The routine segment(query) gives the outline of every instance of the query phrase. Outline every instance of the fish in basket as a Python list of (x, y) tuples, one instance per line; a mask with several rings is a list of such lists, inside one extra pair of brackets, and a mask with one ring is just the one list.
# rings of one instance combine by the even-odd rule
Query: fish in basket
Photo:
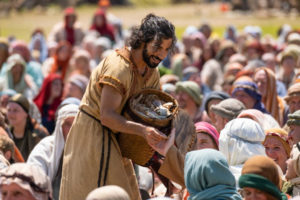
[[(178, 104), (176, 100), (170, 95), (159, 90), (153, 89), (146, 89), (132, 96), (128, 101), (123, 111), (123, 115), (126, 119), (141, 123), (145, 125), (154, 127), (168, 136), (170, 134), (172, 126), (172, 120), (176, 114), (178, 110)], [(119, 145), (123, 156), (129, 158), (135, 163), (142, 166), (151, 166), (151, 160), (156, 153), (147, 143), (147, 141), (142, 137), (137, 135), (127, 134), (120, 133), (118, 137)]]

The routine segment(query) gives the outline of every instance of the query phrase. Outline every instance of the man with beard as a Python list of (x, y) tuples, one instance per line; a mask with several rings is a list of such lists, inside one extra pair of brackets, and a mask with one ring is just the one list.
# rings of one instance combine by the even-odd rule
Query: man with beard
[(133, 30), (129, 43), (131, 48), (125, 48), (117, 50), (103, 60), (91, 75), (90, 81), (81, 102), (80, 111), (76, 117), (70, 131), (64, 152), (63, 168), (60, 195), (60, 199), (67, 200), (81, 200), (85, 198), (89, 192), (98, 187), (106, 185), (116, 185), (121, 187), (126, 190), (131, 199), (140, 199), (140, 196), (136, 179), (131, 162), (127, 159), (122, 157), (116, 137), (115, 133), (119, 132), (138, 135), (144, 137), (148, 143), (152, 143), (156, 141), (166, 140), (166, 136), (155, 128), (125, 119), (121, 114), (126, 101), (134, 94), (146, 88), (152, 88), (159, 89), (159, 74), (156, 67), (167, 55), (174, 47), (176, 41), (175, 30), (174, 26), (164, 18), (149, 14), (142, 21), (141, 25)]

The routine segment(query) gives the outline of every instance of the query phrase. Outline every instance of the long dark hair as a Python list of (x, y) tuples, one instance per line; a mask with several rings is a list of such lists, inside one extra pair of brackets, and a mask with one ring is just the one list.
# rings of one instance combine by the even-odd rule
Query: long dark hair
[(175, 29), (174, 25), (163, 17), (160, 17), (153, 14), (148, 14), (142, 21), (141, 25), (133, 28), (132, 33), (129, 39), (129, 44), (132, 49), (139, 49), (144, 42), (145, 44), (154, 40), (157, 41), (157, 44), (161, 44), (163, 39), (172, 39), (172, 45), (170, 49), (172, 51), (173, 51), (177, 40), (175, 34)]

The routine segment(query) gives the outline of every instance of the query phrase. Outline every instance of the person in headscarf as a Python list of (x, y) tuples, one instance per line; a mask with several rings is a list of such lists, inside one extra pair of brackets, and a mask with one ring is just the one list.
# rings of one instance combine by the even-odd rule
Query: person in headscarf
[(68, 81), (65, 85), (63, 90), (63, 94), (62, 99), (64, 99), (70, 97), (74, 97), (80, 99), (82, 99), (83, 96), (89, 81), (89, 79), (85, 76), (79, 74), (75, 74), (71, 76)]
[(267, 129), (276, 128), (280, 128), (280, 126), (278, 123), (271, 115), (262, 113), (262, 112), (256, 109), (247, 109), (245, 110), (244, 110), (239, 114), (237, 118), (248, 118), (253, 120), (260, 124), (260, 125), (263, 129), (265, 132)]
[(293, 113), (288, 115), (288, 119), (287, 124), (290, 130), (289, 135), (288, 135), (293, 145), (298, 144), (296, 143), (300, 142), (300, 110), (297, 110), (297, 111)]
[(235, 26), (231, 25), (227, 26), (227, 27), (225, 31), (224, 36), (224, 37), (226, 40), (230, 40), (235, 43), (237, 43), (237, 30)]
[(106, 16), (104, 11), (102, 9), (98, 9), (94, 14), (94, 15), (91, 27), (90, 26), (90, 30), (96, 30), (102, 37), (106, 37), (112, 41), (113, 42), (115, 42), (115, 38), (114, 31), (113, 27), (109, 24), (107, 22)]
[(284, 130), (280, 128), (272, 128), (265, 131), (266, 135), (266, 137), (263, 143), (265, 147), (265, 151), (267, 156), (274, 160), (282, 170), (283, 174), (285, 174), (287, 168), (287, 164), (286, 162), (288, 159), (290, 155), (291, 149), (291, 144), (288, 138), (288, 133)]
[[(42, 63), (45, 61), (48, 55), (48, 50), (47, 43), (44, 36), (43, 31), (38, 29), (32, 34), (31, 41), (30, 41), (28, 46), (30, 51), (31, 55), (32, 58), (36, 59), (37, 62)], [(35, 56), (36, 53), (39, 56)]]
[[(41, 68), (41, 64), (31, 59), (30, 51), (26, 42), (22, 41), (14, 41), (11, 45), (11, 55), (14, 54), (19, 54), (23, 58), (26, 63), (26, 73), (30, 75), (33, 79), (37, 86), (40, 87), (42, 83), (44, 77), (43, 76), (42, 70)], [(1, 72), (1, 75), (7, 71), (6, 67), (5, 66)]]
[(176, 88), (177, 100), (180, 108), (184, 109), (190, 116), (193, 120), (195, 122), (201, 121), (202, 113), (200, 109), (202, 101), (201, 89), (200, 88), (197, 83), (196, 83), (192, 81), (183, 81), (181, 82), (177, 82), (176, 84)]
[(213, 124), (216, 122), (215, 116), (214, 112), (211, 111), (211, 106), (214, 105), (215, 105), (228, 98), (230, 98), (230, 97), (227, 93), (223, 92), (213, 91), (207, 95), (204, 100), (204, 106), (206, 113)]
[(62, 96), (63, 84), (61, 76), (56, 74), (51, 74), (47, 77), (46, 77), (40, 90), (39, 94), (35, 97), (34, 102), (37, 106), (42, 116), (42, 124), (46, 127), (50, 134), (54, 131), (55, 123), (54, 118), (57, 107), (58, 107), (62, 100)]
[(225, 128), (221, 131), (219, 139), (219, 149), (225, 156), (228, 162), (231, 171), (234, 175), (237, 181), (241, 174), (241, 170), (245, 161), (251, 157), (255, 155), (265, 155), (265, 149), (262, 143), (265, 138), (265, 134), (260, 125), (256, 122), (250, 119), (238, 118), (232, 120), (226, 124)]
[(202, 149), (204, 150), (193, 151), (188, 153), (185, 158), (184, 175), (185, 183), (190, 196), (189, 195), (188, 200), (216, 199), (233, 200), (240, 200), (242, 199), (238, 192), (237, 192), (235, 179), (229, 168), (228, 164), (225, 157), (222, 153), (212, 149)]
[(120, 187), (115, 185), (108, 185), (110, 186), (105, 186), (95, 189), (89, 193), (85, 200), (130, 200), (130, 199), (126, 191)]
[(282, 52), (281, 53), (280, 66), (279, 71), (277, 74), (277, 79), (283, 82), (287, 90), (289, 88), (295, 79), (296, 78), (296, 74), (297, 62), (299, 55), (296, 53), (290, 50), (287, 50), (287, 49)]
[(290, 157), (287, 162), (287, 170), (285, 176), (286, 180), (291, 184), (291, 187), (288, 189), (291, 191), (286, 191), (294, 197), (295, 196), (299, 196), (300, 194), (300, 158), (299, 143), (296, 145), (294, 145), (290, 155)]
[(84, 36), (84, 32), (80, 25), (77, 21), (77, 15), (73, 7), (69, 7), (64, 10), (64, 21), (59, 23), (54, 26), (49, 35), (48, 39), (49, 41), (53, 41), (58, 43), (62, 41), (67, 41), (73, 46), (79, 46), (81, 43)]
[(91, 73), (90, 62), (91, 57), (89, 53), (85, 50), (79, 49), (81, 50), (76, 50), (74, 54), (71, 59), (72, 71), (71, 75), (76, 74), (80, 74), (85, 76), (88, 78), (89, 78)]
[(264, 105), (266, 109), (278, 122), (281, 126), (283, 126), (285, 122), (284, 121), (284, 115), (285, 111), (287, 108), (284, 101), (277, 95), (276, 84), (276, 79), (275, 75), (270, 69), (263, 67), (262, 68), (258, 68), (255, 72), (253, 76), (254, 81), (257, 85), (260, 93), (262, 97), (262, 100), (261, 100)]
[(195, 147), (199, 150), (201, 149), (210, 148), (218, 150), (219, 142), (219, 133), (214, 126), (206, 122), (198, 122), (194, 124), (196, 125), (195, 126), (197, 137), (197, 143), (196, 141), (197, 147)]
[(1, 199), (5, 200), (8, 199), (15, 199), (38, 200), (47, 200), (52, 199), (52, 191), (51, 184), (48, 177), (46, 175), (39, 167), (34, 166), (23, 163), (16, 163), (0, 171), (0, 181)]
[(288, 92), (284, 99), (288, 105), (289, 107), (289, 113), (291, 114), (295, 112), (300, 109), (300, 83), (294, 83), (288, 88)]
[(27, 74), (26, 73), (26, 64), (23, 58), (18, 54), (13, 54), (8, 58), (6, 67), (7, 71), (6, 70), (6, 75), (0, 78), (0, 91), (10, 89), (14, 90), (19, 93), (23, 94), (25, 96), (30, 99), (33, 99), (36, 94), (37, 94), (38, 90), (38, 89), (32, 78), (32, 77)]
[(61, 75), (63, 80), (66, 80), (67, 78), (70, 74), (71, 67), (70, 66), (70, 61), (72, 54), (72, 47), (69, 42), (65, 41), (61, 41), (58, 45), (55, 52), (54, 56), (47, 59), (44, 63), (42, 69), (43, 67), (43, 73), (45, 77), (53, 73), (59, 74)]
[(242, 193), (244, 200), (264, 199), (273, 200), (287, 200), (287, 196), (281, 192), (281, 180), (276, 163), (271, 159), (265, 156), (254, 156), (247, 160), (244, 165), (242, 170), (242, 174), (239, 180), (239, 187), (242, 188)]
[(92, 50), (92, 59), (93, 65), (97, 65), (96, 66), (102, 61), (102, 56), (105, 51), (112, 49), (112, 41), (106, 37), (101, 37), (100, 35), (100, 37), (94, 40), (93, 39), (94, 48)]
[(30, 104), (26, 97), (20, 94), (17, 94), (10, 98), (7, 107), (7, 115), (10, 127), (10, 132), (12, 133), (14, 142), (20, 151), (25, 161), (36, 144), (43, 138), (49, 134), (47, 130), (41, 125), (31, 118), (29, 114), (29, 110)]
[(70, 129), (74, 119), (79, 109), (79, 106), (74, 104), (69, 104), (62, 107), (58, 112), (58, 117), (57, 117), (55, 129), (52, 135), (41, 140), (35, 147), (30, 154), (27, 161), (28, 164), (39, 166), (45, 173), (49, 177), (52, 184), (53, 190), (53, 195), (54, 199), (58, 199), (59, 195), (60, 184), (62, 171), (62, 161), (64, 146)]
[(261, 101), (261, 95), (259, 92), (257, 85), (252, 81), (249, 81), (252, 79), (246, 80), (241, 80), (242, 77), (241, 77), (234, 82), (233, 86), (232, 97), (237, 99), (241, 101), (245, 106), (248, 109), (255, 109), (259, 110), (264, 113), (267, 113), (267, 111)]

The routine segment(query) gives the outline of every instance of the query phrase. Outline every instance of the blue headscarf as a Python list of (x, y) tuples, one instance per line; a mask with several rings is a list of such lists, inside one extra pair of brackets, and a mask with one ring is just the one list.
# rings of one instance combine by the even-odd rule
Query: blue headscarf
[(29, 44), (29, 49), (32, 54), (33, 49), (34, 51), (34, 46), (35, 42), (40, 41), (41, 45), (41, 49), (40, 54), (39, 62), (42, 63), (45, 61), (48, 55), (48, 49), (46, 41), (43, 35), (44, 34), (39, 33), (35, 33), (37, 34), (33, 35), (31, 40)]
[(256, 83), (249, 81), (239, 81), (235, 83), (234, 84), (234, 89), (232, 93), (233, 98), (234, 97), (236, 92), (239, 91), (243, 91), (247, 93), (250, 96), (256, 100), (256, 102), (253, 108), (251, 109), (256, 109), (264, 113), (268, 113), (264, 106), (264, 105), (261, 101), (262, 96), (261, 95), (258, 90)]
[(228, 164), (223, 154), (213, 149), (205, 149), (189, 152), (186, 156), (185, 160), (184, 173), (185, 183), (187, 188), (190, 195), (188, 199), (191, 200), (213, 199), (232, 200), (241, 200), (242, 198), (239, 194), (236, 189), (236, 184), (235, 179), (232, 173), (230, 172)]

